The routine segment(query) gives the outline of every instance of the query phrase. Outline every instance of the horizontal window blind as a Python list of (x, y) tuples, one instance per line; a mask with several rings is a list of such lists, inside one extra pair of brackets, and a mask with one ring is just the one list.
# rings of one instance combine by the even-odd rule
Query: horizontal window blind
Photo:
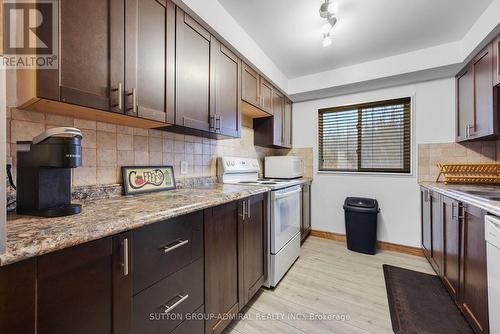
[(409, 173), (411, 164), (411, 123), (410, 98), (377, 102), (344, 107), (327, 108), (319, 110), (319, 170), (330, 171), (388, 172), (397, 173)]

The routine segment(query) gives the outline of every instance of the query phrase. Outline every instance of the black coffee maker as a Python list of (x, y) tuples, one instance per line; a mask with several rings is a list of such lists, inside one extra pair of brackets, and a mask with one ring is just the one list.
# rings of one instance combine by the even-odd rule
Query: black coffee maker
[(82, 165), (82, 154), (81, 143), (82, 135), (80, 129), (60, 127), (50, 129), (37, 136), (31, 141), (17, 141), (17, 202), (16, 209), (18, 214), (22, 214), (46, 217), (58, 217), (81, 213), (81, 206), (77, 204), (71, 204), (71, 169)]

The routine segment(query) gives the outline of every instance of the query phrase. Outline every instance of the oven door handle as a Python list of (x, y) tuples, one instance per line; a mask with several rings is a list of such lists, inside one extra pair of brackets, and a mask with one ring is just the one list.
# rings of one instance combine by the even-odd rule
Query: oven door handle
[(275, 193), (274, 196), (275, 199), (280, 199), (286, 197), (288, 197), (297, 194), (301, 192), (301, 188), (297, 188), (299, 189), (293, 191), (282, 193)]

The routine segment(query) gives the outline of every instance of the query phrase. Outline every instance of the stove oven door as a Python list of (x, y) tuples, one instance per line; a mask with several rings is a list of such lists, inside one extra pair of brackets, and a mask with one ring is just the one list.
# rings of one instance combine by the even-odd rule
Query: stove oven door
[(271, 192), (271, 253), (276, 254), (295, 236), (300, 232), (301, 206), (301, 186), (295, 186)]

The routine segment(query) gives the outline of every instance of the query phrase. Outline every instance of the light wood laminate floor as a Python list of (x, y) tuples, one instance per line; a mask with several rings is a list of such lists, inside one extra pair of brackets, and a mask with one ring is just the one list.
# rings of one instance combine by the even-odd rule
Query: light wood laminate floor
[[(341, 334), (392, 333), (391, 325), (382, 265), (388, 264), (418, 271), (435, 274), (425, 258), (388, 251), (381, 251), (374, 256), (366, 255), (348, 251), (344, 243), (313, 237), (309, 237), (301, 249), (301, 256), (275, 289), (262, 289), (243, 311), (244, 318), (232, 322), (224, 334), (299, 333), (337, 333)], [(306, 320), (300, 318), (309, 314), (329, 316), (344, 315), (344, 319)]]

